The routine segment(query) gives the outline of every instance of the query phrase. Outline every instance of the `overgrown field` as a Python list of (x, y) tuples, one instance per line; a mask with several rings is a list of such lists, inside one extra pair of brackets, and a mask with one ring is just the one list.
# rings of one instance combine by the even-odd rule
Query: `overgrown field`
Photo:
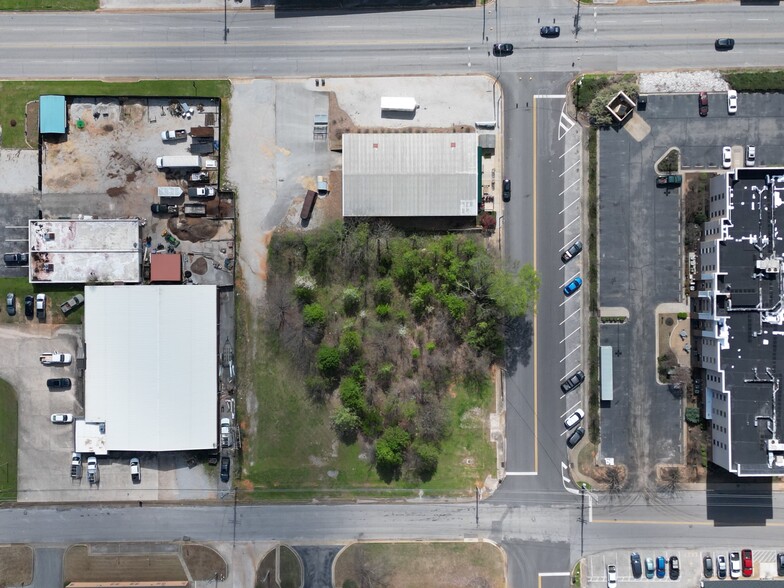
[[(270, 244), (267, 300), (254, 360), (250, 363), (259, 404), (256, 438), (245, 460), (245, 471), (254, 489), (329, 489), (379, 487), (389, 483), (392, 488), (427, 488), (440, 491), (465, 490), (495, 471), (494, 449), (488, 440), (487, 414), (492, 408), (491, 364), (503, 357), (505, 325), (533, 309), (538, 289), (538, 277), (529, 266), (512, 273), (501, 270), (478, 236), (450, 235), (401, 235), (384, 224), (345, 225), (339, 222), (314, 232), (277, 232)], [(241, 310), (239, 330), (249, 335), (256, 329)]]

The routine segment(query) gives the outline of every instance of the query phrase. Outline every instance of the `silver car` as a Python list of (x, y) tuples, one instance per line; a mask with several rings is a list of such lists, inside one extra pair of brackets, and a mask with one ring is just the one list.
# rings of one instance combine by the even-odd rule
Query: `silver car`
[(14, 293), (8, 293), (6, 298), (7, 312), (9, 316), (14, 316), (16, 313), (15, 303), (16, 301)]

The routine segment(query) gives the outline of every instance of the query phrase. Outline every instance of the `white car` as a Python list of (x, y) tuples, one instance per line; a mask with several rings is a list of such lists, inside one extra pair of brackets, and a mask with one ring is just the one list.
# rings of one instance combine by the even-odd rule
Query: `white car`
[(738, 552), (731, 552), (729, 555), (730, 572), (730, 576), (732, 579), (736, 579), (740, 577), (741, 572), (741, 568), (740, 555)]
[(737, 92), (734, 90), (729, 90), (727, 94), (727, 105), (729, 114), (735, 114), (737, 111)]
[(729, 169), (732, 164), (732, 148), (729, 146), (724, 146), (722, 150), (722, 167), (725, 169)]
[(564, 425), (566, 429), (570, 429), (575, 426), (584, 418), (585, 414), (582, 409), (578, 409), (573, 413), (564, 421)]
[(756, 157), (756, 150), (755, 146), (747, 145), (745, 152), (745, 165), (748, 167), (752, 167), (755, 165)]
[(73, 422), (73, 415), (69, 413), (56, 413), (51, 415), (50, 419), (52, 423), (59, 424), (65, 424)]
[(139, 483), (141, 476), (140, 466), (140, 462), (139, 458), (135, 457), (130, 459), (130, 466), (131, 478), (133, 483)]
[(231, 447), (232, 443), (230, 429), (231, 422), (229, 418), (222, 418), (220, 422), (221, 442), (221, 447)]
[(617, 588), (617, 580), (616, 565), (608, 565), (607, 570), (607, 588)]

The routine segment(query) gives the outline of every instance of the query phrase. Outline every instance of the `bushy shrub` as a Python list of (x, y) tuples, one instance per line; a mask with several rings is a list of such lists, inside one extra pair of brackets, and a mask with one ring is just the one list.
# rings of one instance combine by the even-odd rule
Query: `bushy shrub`
[(416, 360), (417, 359), (421, 356), (421, 353), (418, 347), (414, 347), (411, 351), (411, 355), (412, 359)]
[(361, 347), (361, 339), (359, 333), (354, 330), (347, 330), (342, 333), (340, 340), (340, 349), (341, 357), (344, 359), (353, 357), (357, 355)]
[(700, 420), (700, 415), (699, 408), (691, 406), (685, 409), (685, 419), (687, 423), (692, 424), (699, 424)]
[(338, 349), (327, 345), (321, 345), (317, 352), (317, 369), (321, 375), (329, 379), (335, 378), (337, 376), (341, 362), (340, 354)]
[(353, 378), (342, 378), (340, 385), (340, 396), (343, 406), (350, 411), (359, 416), (363, 415), (366, 410), (366, 402), (362, 388)]
[(343, 308), (346, 315), (353, 316), (358, 311), (361, 300), (361, 293), (356, 287), (348, 287), (343, 290)]
[(392, 279), (388, 278), (382, 278), (377, 281), (374, 288), (374, 299), (377, 304), (389, 304), (391, 301), (394, 287)]
[(435, 473), (437, 469), (439, 457), (439, 450), (433, 445), (422, 442), (418, 442), (412, 447), (416, 458), (416, 473), (424, 480), (429, 480)]
[(688, 313), (686, 312), (680, 312), (677, 314), (677, 318), (680, 320), (684, 320), (688, 318)]
[(457, 295), (455, 294), (448, 294), (442, 297), (442, 302), (453, 319), (459, 322), (465, 315), (468, 308), (468, 303)]
[(433, 353), (435, 351), (436, 347), (436, 343), (432, 341), (431, 341), (426, 344), (426, 349), (429, 353)]
[(302, 272), (295, 277), (294, 288), (294, 294), (296, 299), (302, 304), (309, 304), (315, 299), (316, 289), (316, 280), (306, 272)]
[(391, 311), (391, 308), (389, 304), (384, 303), (376, 305), (376, 313), (379, 319), (383, 321), (388, 318)]
[(361, 419), (352, 411), (344, 406), (340, 406), (332, 413), (331, 422), (333, 428), (337, 434), (344, 438), (355, 436), (361, 424)]
[(326, 322), (326, 312), (320, 304), (316, 303), (306, 304), (303, 310), (303, 322), (306, 327), (323, 327)]
[(387, 362), (380, 365), (377, 372), (376, 381), (383, 387), (387, 387), (391, 382), (393, 377), (394, 371), (394, 366), (391, 362)]
[(394, 426), (386, 430), (382, 436), (376, 443), (376, 463), (379, 468), (386, 469), (397, 469), (402, 465), (404, 457), (410, 441), (409, 434), (398, 426)]

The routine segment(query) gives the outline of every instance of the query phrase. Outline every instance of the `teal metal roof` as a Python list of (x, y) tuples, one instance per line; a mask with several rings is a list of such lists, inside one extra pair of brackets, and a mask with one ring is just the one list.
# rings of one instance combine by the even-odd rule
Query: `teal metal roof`
[(40, 96), (39, 107), (39, 129), (40, 133), (53, 133), (62, 134), (66, 132), (66, 108), (64, 96), (48, 95)]

